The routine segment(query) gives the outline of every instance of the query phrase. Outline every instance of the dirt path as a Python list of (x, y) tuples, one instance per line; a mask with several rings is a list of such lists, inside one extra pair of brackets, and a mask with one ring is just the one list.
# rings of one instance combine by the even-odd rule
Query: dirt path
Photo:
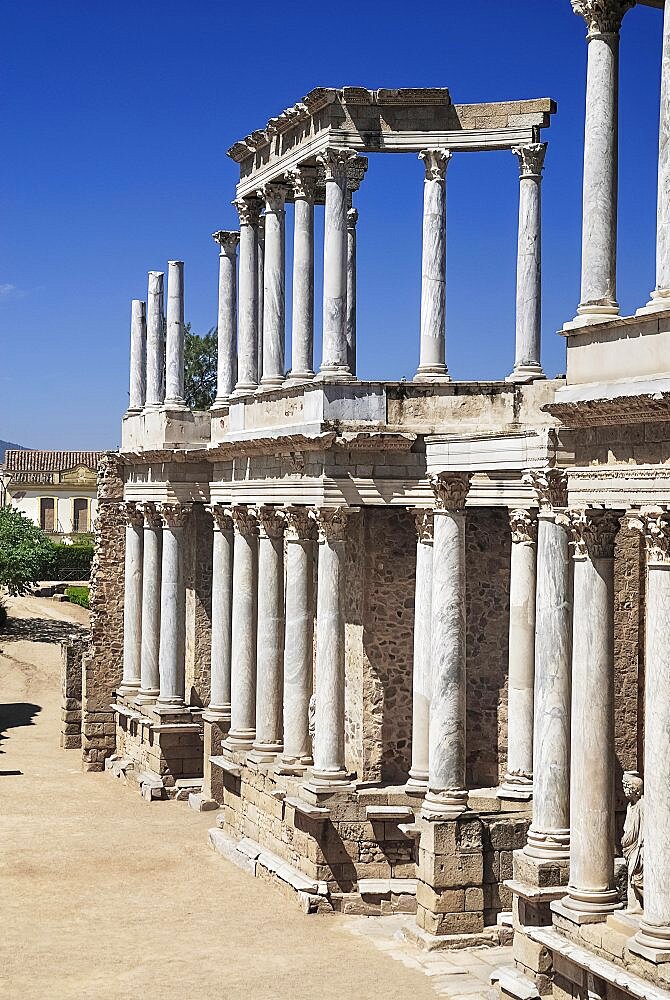
[(309, 917), (274, 889), (240, 871), (207, 847), (206, 829), (213, 824), (213, 814), (196, 814), (179, 802), (146, 804), (137, 793), (106, 776), (81, 773), (78, 752), (59, 750), (59, 647), (53, 643), (87, 620), (85, 610), (30, 597), (9, 603), (15, 621), (11, 635), (0, 634), (0, 846), (0, 996), (18, 1000), (64, 1000), (136, 998), (151, 1000), (215, 998), (219, 1000), (317, 1000), (377, 1000), (436, 1000), (427, 976), (383, 955), (370, 940), (350, 934), (339, 917)]

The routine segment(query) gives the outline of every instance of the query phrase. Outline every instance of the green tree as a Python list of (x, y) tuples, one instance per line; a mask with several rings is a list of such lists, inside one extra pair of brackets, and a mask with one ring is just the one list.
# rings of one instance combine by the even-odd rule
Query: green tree
[(217, 379), (217, 333), (216, 328), (211, 329), (205, 336), (199, 336), (191, 331), (190, 322), (185, 328), (184, 367), (184, 394), (187, 405), (192, 409), (205, 410), (210, 408), (215, 399)]
[(0, 587), (5, 587), (10, 595), (22, 595), (30, 592), (33, 585), (47, 573), (54, 557), (54, 549), (46, 534), (28, 518), (12, 507), (7, 506), (0, 508)]

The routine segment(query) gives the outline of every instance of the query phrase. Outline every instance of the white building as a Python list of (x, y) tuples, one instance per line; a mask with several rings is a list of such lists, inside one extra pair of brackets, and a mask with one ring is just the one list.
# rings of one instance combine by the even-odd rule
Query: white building
[(97, 466), (102, 453), (93, 451), (53, 451), (9, 450), (5, 453), (4, 476), (6, 491), (5, 503), (15, 507), (49, 533), (66, 535), (91, 532), (96, 512), (96, 480)]

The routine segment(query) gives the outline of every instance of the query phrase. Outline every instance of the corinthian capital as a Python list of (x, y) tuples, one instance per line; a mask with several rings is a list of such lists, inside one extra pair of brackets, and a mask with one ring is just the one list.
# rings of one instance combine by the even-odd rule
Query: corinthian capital
[(293, 191), (294, 199), (301, 199), (313, 202), (315, 194), (316, 184), (316, 168), (299, 165), (287, 171), (286, 178)]
[(163, 521), (164, 526), (170, 529), (176, 529), (184, 527), (193, 506), (191, 503), (161, 503), (157, 505), (157, 509)]
[(670, 565), (670, 514), (660, 509), (651, 509), (642, 511), (630, 511), (627, 516), (627, 523), (630, 528), (639, 532), (645, 540), (647, 564)]
[(230, 506), (222, 504), (211, 504), (206, 508), (213, 517), (215, 528), (221, 531), (232, 531), (233, 525)]
[(456, 472), (452, 473), (445, 472), (428, 477), (436, 499), (435, 507), (436, 511), (460, 511), (464, 509), (471, 478), (470, 474)]
[(317, 162), (323, 166), (326, 181), (343, 181), (347, 178), (348, 172), (348, 166), (357, 156), (356, 152), (350, 149), (334, 148), (330, 148), (317, 155)]
[(533, 488), (539, 501), (541, 513), (550, 513), (555, 509), (560, 509), (567, 506), (567, 475), (563, 470), (546, 468), (542, 470), (531, 470), (522, 476), (522, 483)]
[(524, 509), (517, 509), (509, 511), (509, 516), (512, 539), (512, 542), (518, 544), (535, 542), (537, 538), (537, 522), (531, 511)]
[(589, 556), (593, 559), (604, 558), (614, 558), (614, 551), (616, 536), (620, 526), (620, 517), (611, 511), (604, 511), (586, 509), (570, 511), (568, 515), (575, 558), (584, 558)]
[(282, 213), (284, 209), (287, 192), (286, 186), (278, 183), (267, 183), (258, 191), (258, 195), (264, 200), (267, 213), (275, 215)]
[(157, 505), (153, 502), (149, 501), (138, 505), (143, 514), (145, 527), (155, 530), (162, 528), (162, 519), (157, 509)]
[(233, 505), (230, 510), (234, 526), (236, 532), (242, 535), (249, 536), (257, 535), (258, 529), (255, 509), (244, 505)]
[(230, 256), (234, 256), (239, 242), (239, 231), (216, 231), (211, 237), (221, 246), (221, 253)]
[(447, 149), (440, 149), (436, 148), (423, 150), (419, 154), (419, 159), (423, 161), (425, 170), (425, 179), (432, 181), (444, 181), (446, 175), (446, 171), (453, 154)]
[(574, 13), (583, 17), (587, 23), (589, 38), (596, 35), (619, 34), (623, 18), (627, 12), (635, 5), (635, 0), (571, 0)]
[(257, 515), (261, 537), (267, 537), (273, 539), (278, 539), (282, 537), (284, 532), (284, 522), (279, 509), (269, 505), (258, 506)]
[(521, 178), (539, 178), (542, 174), (548, 143), (531, 143), (529, 144), (513, 147), (512, 151), (518, 158)]
[(123, 504), (123, 511), (126, 517), (128, 524), (137, 527), (142, 527), (144, 523), (144, 515), (141, 507), (142, 506), (133, 501), (128, 501)]
[(319, 541), (329, 543), (345, 540), (346, 527), (347, 519), (353, 508), (341, 507), (332, 508), (321, 507), (310, 510), (310, 515), (317, 525), (319, 536)]
[(241, 226), (254, 226), (258, 224), (259, 217), (261, 209), (261, 202), (256, 198), (238, 198), (232, 202), (233, 206), (237, 209)]
[(281, 510), (281, 515), (285, 523), (285, 536), (288, 541), (298, 541), (309, 540), (313, 538), (314, 523), (311, 517), (309, 508), (295, 505), (289, 505)]

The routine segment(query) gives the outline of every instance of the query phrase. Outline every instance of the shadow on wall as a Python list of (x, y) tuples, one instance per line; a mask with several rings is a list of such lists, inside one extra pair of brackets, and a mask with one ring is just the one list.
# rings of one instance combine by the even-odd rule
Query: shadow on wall
[(9, 618), (3, 630), (0, 631), (0, 635), (3, 641), (12, 641), (23, 640), (36, 642), (57, 643), (72, 638), (85, 638), (88, 634), (88, 630), (72, 622), (36, 618), (18, 619)]
[[(7, 739), (6, 731), (10, 729), (34, 725), (34, 718), (41, 710), (41, 706), (30, 703), (19, 703), (9, 704), (0, 704), (0, 743)], [(20, 771), (0, 771), (0, 776), (5, 775), (20, 774)], [(0, 753), (4, 752), (0, 747)]]

